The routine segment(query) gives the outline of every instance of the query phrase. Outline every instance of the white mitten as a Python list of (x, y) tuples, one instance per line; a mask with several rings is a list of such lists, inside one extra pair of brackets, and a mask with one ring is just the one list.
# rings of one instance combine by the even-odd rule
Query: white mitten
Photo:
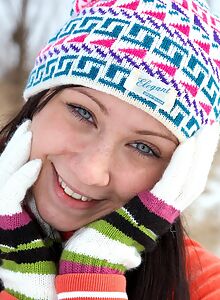
[(53, 241), (46, 240), (42, 235), (42, 231), (39, 225), (23, 204), (23, 201), (27, 191), (35, 182), (39, 174), (42, 163), (40, 159), (28, 161), (30, 155), (32, 134), (30, 130), (30, 121), (26, 121), (18, 128), (0, 157), (0, 251), (1, 249), (0, 257), (2, 261), (0, 269), (0, 277), (4, 286), (4, 291), (0, 293), (0, 299), (3, 294), (9, 293), (19, 299), (56, 299), (56, 295), (54, 285), (54, 281), (56, 270), (55, 264), (53, 260), (53, 250), (52, 252)]

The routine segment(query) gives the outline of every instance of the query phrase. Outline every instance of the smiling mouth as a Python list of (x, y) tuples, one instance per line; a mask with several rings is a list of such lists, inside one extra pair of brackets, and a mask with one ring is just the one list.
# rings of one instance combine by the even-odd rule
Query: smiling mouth
[(87, 197), (83, 195), (77, 193), (70, 188), (65, 182), (62, 178), (62, 177), (57, 174), (58, 176), (58, 180), (60, 184), (60, 185), (65, 193), (74, 199), (80, 200), (84, 202), (93, 200), (95, 200), (90, 197)]
[(95, 198), (80, 194), (78, 190), (77, 191), (77, 192), (72, 189), (74, 188), (70, 188), (70, 187), (63, 179), (58, 173), (53, 163), (51, 161), (52, 167), (57, 178), (57, 183), (62, 190), (64, 194), (65, 194), (69, 197), (70, 197), (74, 200), (79, 200), (79, 202), (90, 203), (92, 203), (90, 204), (97, 202), (95, 203), (101, 202), (107, 200), (107, 198)]

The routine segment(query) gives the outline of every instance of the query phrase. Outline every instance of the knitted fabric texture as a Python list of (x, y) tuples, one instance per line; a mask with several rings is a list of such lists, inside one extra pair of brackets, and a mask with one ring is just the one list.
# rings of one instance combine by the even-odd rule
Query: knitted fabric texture
[[(0, 277), (5, 279), (4, 286), (5, 290), (19, 299), (49, 299), (48, 294), (52, 297), (54, 287), (51, 284), (55, 278), (56, 270), (55, 263), (52, 261), (55, 257), (53, 247), (53, 241), (47, 238), (42, 239), (39, 226), (24, 209), (23, 211), (14, 215), (0, 215), (0, 246), (2, 262), (0, 269)], [(39, 287), (36, 290), (33, 284), (35, 284)], [(15, 279), (19, 277), (18, 281)], [(22, 281), (24, 284), (20, 285)]]
[(220, 19), (211, 14), (205, 1), (200, 0), (144, 0), (140, 1), (114, 0), (102, 0), (98, 1), (75, 1), (73, 7), (70, 19), (49, 42), (47, 46), (39, 53), (34, 67), (29, 77), (24, 96), (26, 100), (40, 91), (62, 85), (75, 84), (93, 88), (113, 95), (147, 112), (160, 121), (170, 130), (174, 133), (181, 142), (190, 137), (203, 125), (219, 121), (220, 99)]
[[(123, 207), (99, 220), (93, 222), (77, 231), (67, 243), (61, 256), (59, 274), (79, 273), (123, 274), (128, 270), (135, 268), (141, 263), (141, 258), (140, 253), (144, 251), (151, 252), (157, 244), (157, 238), (168, 231), (171, 226), (170, 222), (158, 216), (154, 213), (149, 211), (145, 202), (135, 197)], [(139, 214), (144, 211), (145, 213)]]
[[(56, 263), (59, 259), (59, 255), (57, 248), (58, 243), (45, 234), (29, 209), (22, 203), (29, 188), (37, 180), (41, 166), (41, 162), (39, 159), (29, 161), (32, 137), (30, 130), (30, 121), (28, 120), (19, 126), (8, 143), (6, 147), (0, 156), (0, 257), (1, 261), (0, 270), (0, 276), (4, 290), (4, 294), (6, 291), (19, 299), (26, 300), (51, 300), (56, 299), (56, 294), (54, 282), (56, 271), (57, 273)], [(0, 292), (0, 299), (4, 298)]]

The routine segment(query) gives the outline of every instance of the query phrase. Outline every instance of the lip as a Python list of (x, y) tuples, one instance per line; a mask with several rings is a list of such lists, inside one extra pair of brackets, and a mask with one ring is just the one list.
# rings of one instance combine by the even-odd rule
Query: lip
[[(71, 190), (78, 194), (86, 197), (91, 199), (92, 198), (82, 193), (78, 190), (75, 188), (74, 188), (70, 185), (64, 180), (63, 179), (60, 175), (61, 178), (67, 185)], [(58, 178), (58, 173), (56, 171), (55, 169), (55, 171)]]
[(91, 208), (98, 204), (99, 201), (93, 200), (83, 202), (83, 201), (75, 199), (66, 194), (61, 187), (58, 180), (58, 175), (55, 168), (53, 164), (51, 164), (52, 166), (54, 181), (53, 179), (54, 185), (53, 183), (54, 191), (57, 197), (61, 202), (62, 204), (67, 206), (71, 208), (82, 209), (86, 209)]

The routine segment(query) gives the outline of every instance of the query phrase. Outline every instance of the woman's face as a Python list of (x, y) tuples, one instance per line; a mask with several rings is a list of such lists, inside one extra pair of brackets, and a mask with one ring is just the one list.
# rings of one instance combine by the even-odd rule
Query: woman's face
[(41, 158), (43, 162), (41, 172), (33, 188), (33, 192), (39, 212), (43, 219), (57, 230), (64, 231), (75, 230), (113, 211), (122, 206), (138, 193), (147, 189), (151, 189), (160, 178), (170, 160), (173, 153), (178, 143), (176, 138), (160, 122), (141, 110), (108, 94), (84, 87), (65, 88), (60, 92), (33, 118), (32, 127), (33, 137), (31, 158)]

